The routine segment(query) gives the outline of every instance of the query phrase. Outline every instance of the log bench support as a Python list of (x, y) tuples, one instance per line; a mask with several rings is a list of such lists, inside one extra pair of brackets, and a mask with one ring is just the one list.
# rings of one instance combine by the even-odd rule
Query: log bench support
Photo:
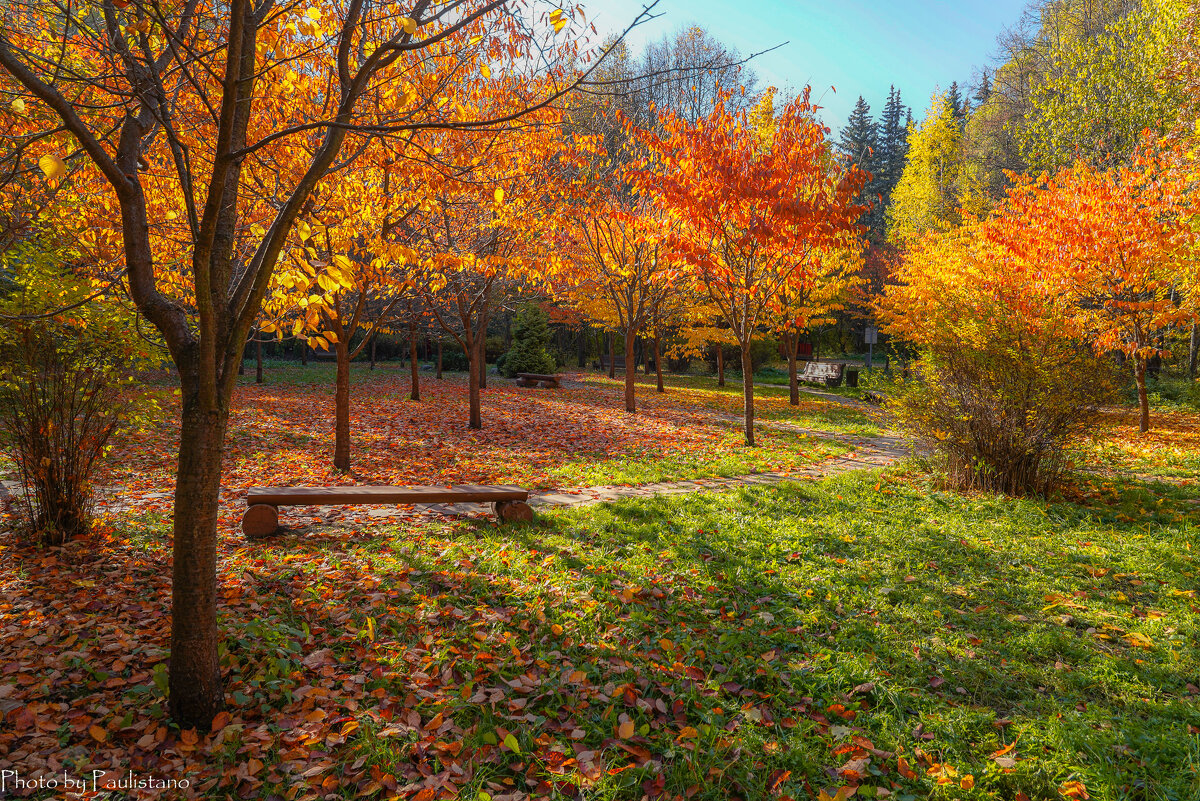
[(340, 487), (252, 488), (247, 494), (248, 507), (242, 518), (243, 533), (249, 539), (261, 539), (279, 533), (279, 506), (316, 506), (393, 504), (402, 505), (441, 503), (491, 503), (499, 522), (533, 522), (533, 509), (528, 504), (528, 490), (513, 486), (485, 486), (463, 485), (454, 487), (404, 487), (390, 486)]

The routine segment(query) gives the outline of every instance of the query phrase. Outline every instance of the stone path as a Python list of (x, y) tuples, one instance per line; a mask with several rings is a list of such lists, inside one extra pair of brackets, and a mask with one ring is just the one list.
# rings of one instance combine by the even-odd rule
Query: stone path
[[(629, 499), (678, 496), (702, 492), (718, 492), (754, 486), (767, 486), (789, 481), (819, 479), (858, 470), (876, 469), (891, 466), (911, 454), (911, 445), (902, 438), (892, 435), (865, 437), (834, 434), (771, 421), (762, 421), (759, 426), (812, 435), (853, 445), (856, 450), (846, 455), (830, 458), (793, 473), (768, 472), (734, 477), (701, 479), (640, 485), (582, 487), (530, 492), (530, 504), (536, 508), (557, 507), (578, 507)], [(420, 508), (439, 514), (453, 516), (490, 513), (489, 506), (482, 504), (458, 504), (454, 505), (428, 505)]]

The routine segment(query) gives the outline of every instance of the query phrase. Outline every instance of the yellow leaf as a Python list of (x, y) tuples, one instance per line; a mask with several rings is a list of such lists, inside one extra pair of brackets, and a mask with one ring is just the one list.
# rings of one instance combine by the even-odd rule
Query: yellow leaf
[(27, 108), (24, 100), (18, 98), (11, 102), (10, 107), (14, 113), (23, 114)]
[(51, 182), (57, 182), (66, 173), (66, 167), (65, 163), (59, 156), (52, 154), (43, 155), (39, 160), (39, 166), (43, 172), (47, 180)]
[(404, 17), (401, 21), (402, 28), (406, 34), (410, 35), (415, 34), (417, 27), (417, 21), (409, 17)]
[(627, 720), (619, 724), (618, 729), (618, 737), (622, 739), (630, 739), (634, 734), (635, 730), (635, 726), (632, 720)]
[(99, 742), (105, 742), (107, 739), (107, 731), (101, 726), (94, 724), (90, 726), (88, 731), (92, 738)]
[(499, 205), (503, 204), (505, 195), (504, 190), (499, 188), (495, 190), (494, 196), (496, 204)]
[(487, 64), (482, 64), (480, 68), (480, 73), (484, 79), (490, 79), (492, 74), (490, 68)]
[(308, 19), (314, 22), (319, 21), (322, 15), (320, 10), (313, 7), (311, 7), (306, 10), (305, 15)]

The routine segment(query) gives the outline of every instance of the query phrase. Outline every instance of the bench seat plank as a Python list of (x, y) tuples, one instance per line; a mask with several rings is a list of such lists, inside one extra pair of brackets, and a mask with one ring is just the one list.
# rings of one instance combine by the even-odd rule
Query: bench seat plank
[(482, 502), (527, 501), (529, 490), (514, 486), (490, 486), (458, 485), (453, 487), (349, 486), (323, 487), (261, 487), (249, 489), (246, 503), (274, 506), (316, 505), (457, 503)]

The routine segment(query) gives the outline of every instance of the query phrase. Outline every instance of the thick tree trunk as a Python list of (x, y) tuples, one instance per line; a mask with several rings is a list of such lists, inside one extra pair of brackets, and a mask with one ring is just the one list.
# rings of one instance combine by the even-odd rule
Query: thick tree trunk
[(755, 447), (754, 416), (754, 398), (753, 369), (750, 345), (747, 341), (741, 348), (741, 358), (743, 378), (744, 404), (744, 425), (746, 442), (747, 446)]
[(481, 406), (480, 363), (483, 346), (478, 343), (468, 348), (469, 418), (469, 428), (476, 430), (482, 429)]
[(665, 393), (665, 389), (663, 377), (661, 351), (660, 335), (656, 332), (654, 338), (654, 352), (655, 368), (657, 380), (657, 393)]
[(1147, 367), (1145, 357), (1137, 354), (1134, 358), (1134, 369), (1139, 401), (1139, 429), (1142, 434), (1149, 432), (1149, 405), (1146, 378)]
[(410, 380), (411, 384), (410, 399), (416, 401), (420, 401), (419, 371), (418, 348), (418, 342), (416, 329), (415, 325), (410, 324), (410, 355), (411, 375)]
[(787, 349), (789, 372), (790, 404), (798, 407), (800, 398), (797, 364), (799, 339), (798, 335), (787, 334), (784, 339), (785, 345)]
[(256, 364), (256, 384), (264, 384), (263, 365), (263, 350), (260, 335), (256, 335), (255, 342)]
[(348, 343), (340, 338), (335, 345), (336, 363), (335, 396), (335, 430), (334, 467), (342, 471), (349, 471), (350, 467), (350, 356)]
[(577, 347), (578, 365), (580, 370), (586, 369), (587, 351), (587, 334), (588, 328), (586, 324), (581, 324), (579, 328), (578, 335)]
[(478, 344), (478, 362), (479, 386), (481, 390), (487, 389), (488, 380), (487, 371), (487, 353), (486, 336), (483, 336)]
[(1189, 348), (1188, 373), (1189, 380), (1195, 380), (1197, 373), (1197, 363), (1200, 356), (1200, 337), (1198, 337), (1197, 323), (1194, 322), (1191, 328), (1191, 332)]
[(208, 730), (214, 717), (225, 706), (219, 664), (216, 613), (217, 590), (216, 577), (218, 509), (223, 443), (228, 420), (228, 409), (203, 409), (194, 390), (185, 388), (181, 421), (181, 439), (174, 506), (171, 639), (169, 681), (169, 707), (171, 716), (181, 727)]
[(436, 378), (439, 380), (443, 380), (443, 342), (439, 339), (436, 345)]
[(636, 380), (636, 361), (629, 356), (634, 351), (636, 338), (633, 328), (627, 330), (625, 338), (625, 348), (626, 352), (624, 376), (625, 380), (624, 394), (626, 411), (630, 413), (636, 413), (636, 400), (635, 396)]
[(300, 350), (301, 362), (302, 366), (307, 366), (308, 362), (307, 353), (307, 343), (302, 341), (300, 344)]
[(717, 346), (717, 359), (718, 381), (718, 386), (723, 387), (726, 385), (724, 360), (723, 355), (723, 345), (719, 344)]
[(608, 334), (609, 356), (609, 378), (615, 380), (615, 333), (611, 332)]

